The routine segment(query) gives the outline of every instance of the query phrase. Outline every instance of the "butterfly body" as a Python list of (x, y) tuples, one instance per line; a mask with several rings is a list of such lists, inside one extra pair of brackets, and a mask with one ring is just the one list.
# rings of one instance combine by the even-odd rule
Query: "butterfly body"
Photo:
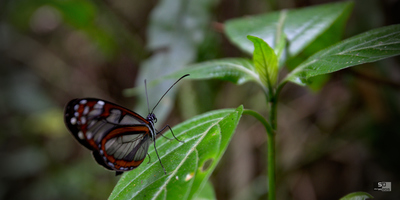
[(101, 165), (110, 170), (121, 172), (132, 170), (140, 165), (146, 157), (149, 145), (155, 140), (157, 133), (154, 127), (154, 123), (157, 119), (153, 113), (149, 114), (146, 119), (133, 111), (104, 100), (92, 98), (87, 98), (83, 99), (75, 99), (70, 101), (67, 105), (65, 111), (65, 123), (72, 134), (82, 145), (91, 150), (96, 161)]

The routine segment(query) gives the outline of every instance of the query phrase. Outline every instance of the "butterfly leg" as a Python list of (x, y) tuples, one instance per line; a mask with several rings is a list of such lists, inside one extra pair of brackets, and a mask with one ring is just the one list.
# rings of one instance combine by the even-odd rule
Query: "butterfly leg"
[(168, 140), (175, 140), (171, 138), (169, 138), (167, 137), (162, 134), (161, 135), (161, 136)]
[(147, 164), (148, 164), (152, 161), (151, 160), (150, 154), (147, 153), (147, 154), (149, 158), (149, 160)]
[[(168, 124), (162, 128), (160, 132), (159, 130), (157, 133), (161, 133), (165, 128), (169, 128), (174, 138), (178, 141), (182, 143), (183, 143), (185, 142), (180, 140), (176, 137), (175, 136), (170, 126)], [(166, 137), (162, 135), (160, 135), (167, 139), (171, 140), (171, 139)]]
[(166, 176), (166, 171), (162, 163), (157, 150), (156, 148), (155, 137), (153, 143), (154, 144), (154, 148), (160, 163), (164, 171), (164, 172)]

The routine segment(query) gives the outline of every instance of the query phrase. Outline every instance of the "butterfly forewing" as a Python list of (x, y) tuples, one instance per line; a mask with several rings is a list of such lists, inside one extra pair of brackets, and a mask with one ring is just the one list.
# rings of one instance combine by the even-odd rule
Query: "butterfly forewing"
[(65, 114), (65, 122), (70, 131), (80, 143), (92, 151), (95, 158), (98, 163), (110, 170), (123, 171), (131, 170), (140, 165), (147, 155), (148, 147), (152, 141), (151, 138), (154, 129), (148, 121), (136, 113), (125, 108), (103, 100), (87, 98), (89, 99), (77, 99), (70, 101), (66, 107)]

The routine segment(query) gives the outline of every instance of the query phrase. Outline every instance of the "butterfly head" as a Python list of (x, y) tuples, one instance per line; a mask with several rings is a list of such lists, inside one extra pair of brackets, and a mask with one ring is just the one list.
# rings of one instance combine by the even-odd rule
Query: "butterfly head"
[(157, 121), (157, 119), (154, 113), (149, 113), (146, 119), (147, 119), (147, 121), (154, 123), (158, 122)]

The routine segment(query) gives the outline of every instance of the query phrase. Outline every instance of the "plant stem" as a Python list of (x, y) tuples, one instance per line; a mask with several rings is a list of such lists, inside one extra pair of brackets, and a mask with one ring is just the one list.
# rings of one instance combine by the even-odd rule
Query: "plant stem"
[(243, 114), (245, 114), (250, 115), (254, 117), (261, 122), (264, 126), (268, 135), (273, 134), (273, 130), (271, 126), (262, 115), (255, 111), (247, 109), (244, 109)]
[(268, 151), (267, 157), (268, 165), (267, 163), (268, 170), (267, 168), (268, 178), (268, 188), (269, 186), (268, 195), (268, 199), (271, 200), (275, 200), (276, 198), (276, 182), (275, 184), (276, 178), (276, 168), (275, 170), (276, 162), (275, 135), (277, 128), (277, 113), (278, 97), (283, 87), (286, 83), (287, 82), (282, 82), (284, 83), (279, 84), (274, 94), (271, 98), (269, 103), (270, 107), (270, 110), (269, 117), (271, 125), (272, 131), (267, 131), (268, 141), (267, 139)]
[(275, 156), (276, 158), (275, 143), (275, 134), (277, 127), (277, 111), (278, 97), (281, 90), (286, 83), (287, 82), (281, 82), (278, 86), (275, 92), (271, 95), (266, 97), (269, 101), (270, 110), (269, 117), (271, 125), (268, 122), (264, 117), (255, 111), (246, 109), (243, 112), (243, 114), (251, 115), (260, 121), (264, 126), (266, 130), (267, 134), (267, 161), (268, 191), (268, 200), (276, 200), (276, 186), (275, 182), (276, 178), (276, 174), (275, 167), (276, 163)]
[(270, 110), (269, 117), (272, 128), (275, 131), (277, 128), (277, 99), (276, 95), (272, 97), (271, 98), (269, 103), (270, 105)]
[(273, 131), (271, 134), (267, 134), (268, 139), (267, 141), (268, 151), (267, 160), (268, 164), (267, 162), (268, 185), (268, 200), (274, 200), (276, 199), (275, 190), (276, 186), (275, 188), (275, 134)]
[(275, 133), (277, 126), (277, 97), (276, 92), (270, 99), (269, 106), (270, 104), (270, 110), (269, 117), (271, 125), (272, 131), (270, 134), (267, 134), (268, 139), (267, 142), (267, 157), (268, 165), (267, 163), (268, 183), (269, 188), (268, 193), (268, 199), (270, 200), (274, 200), (276, 199), (275, 188), (276, 173), (275, 168)]
[(275, 200), (275, 133), (273, 129), (269, 123), (267, 122), (265, 118), (255, 111), (244, 109), (243, 114), (251, 115), (252, 116), (259, 120), (264, 126), (266, 130), (268, 139), (267, 141), (268, 151), (267, 159), (268, 165), (267, 163), (268, 189), (268, 199), (271, 200)]
[(277, 129), (277, 113), (278, 97), (283, 87), (286, 83), (287, 82), (283, 82), (279, 84), (274, 94), (270, 99), (269, 101), (270, 109), (269, 117), (272, 128), (275, 133)]

